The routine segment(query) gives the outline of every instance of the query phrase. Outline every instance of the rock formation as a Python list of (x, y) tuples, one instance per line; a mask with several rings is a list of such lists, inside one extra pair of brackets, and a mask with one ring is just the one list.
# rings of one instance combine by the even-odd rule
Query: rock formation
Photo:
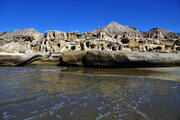
[(41, 37), (42, 39), (42, 34), (36, 30), (32, 29), (34, 28), (29, 28), (27, 29), (23, 29), (17, 30), (6, 32), (4, 32), (4, 33), (0, 35), (0, 44), (5, 46), (1, 47), (10, 52), (23, 52), (27, 51), (31, 49), (31, 45), (36, 41), (40, 40)]
[(133, 38), (137, 37), (141, 37), (142, 36), (141, 32), (138, 31), (137, 28), (133, 27), (125, 26), (119, 24), (115, 22), (113, 22), (109, 23), (107, 26), (100, 28), (102, 29), (98, 29), (91, 32), (98, 34), (102, 33), (102, 32), (107, 34), (113, 37), (117, 36), (118, 34), (120, 38), (135, 37)]
[(87, 51), (77, 51), (79, 52), (71, 51), (67, 51), (62, 53), (62, 57), (60, 62), (62, 66), (63, 65), (70, 66), (75, 66), (94, 67), (136, 67), (140, 67), (167, 66), (173, 66), (180, 65), (180, 54), (171, 53), (173, 54), (167, 53), (161, 53), (141, 52), (137, 52), (133, 51), (127, 52), (119, 51), (121, 52), (113, 51), (104, 51), (91, 50)]
[[(40, 32), (37, 32), (39, 31), (32, 29), (34, 28), (30, 28), (26, 29), (15, 30), (7, 32), (2, 32), (0, 35), (0, 39), (3, 40), (1, 39), (7, 40), (5, 39), (10, 40), (14, 40), (14, 37), (19, 36), (30, 36), (34, 38), (32, 39), (38, 39), (39, 36), (41, 36)], [(24, 38), (20, 38), (18, 39), (22, 39)]]
[(146, 33), (145, 32), (145, 36), (146, 38), (150, 38), (165, 39), (172, 39), (172, 38), (176, 39), (180, 38), (180, 33), (177, 33), (173, 32), (160, 28), (152, 28), (151, 30)]
[(32, 28), (16, 30), (7, 32), (0, 32), (0, 49), (5, 51), (17, 53), (36, 53), (40, 54), (44, 56), (50, 56), (58, 53), (60, 54), (65, 51), (69, 51), (80, 50), (85, 51), (89, 50), (112, 51), (128, 51), (151, 52), (174, 53), (180, 52), (180, 46), (179, 42), (180, 38), (180, 33), (173, 32), (160, 28), (152, 28), (149, 32), (138, 31), (138, 29), (134, 27), (124, 26), (119, 24), (115, 22), (110, 22), (107, 26), (103, 27), (99, 27), (95, 30), (89, 31), (82, 33), (78, 33), (78, 31), (64, 32), (55, 30), (51, 30), (47, 31), (43, 34)]

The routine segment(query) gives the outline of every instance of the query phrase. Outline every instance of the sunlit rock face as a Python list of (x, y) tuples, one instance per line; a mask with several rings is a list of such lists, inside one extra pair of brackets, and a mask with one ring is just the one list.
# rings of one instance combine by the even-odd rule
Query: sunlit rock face
[(32, 28), (26, 28), (28, 29), (12, 30), (14, 31), (4, 32), (4, 33), (0, 35), (0, 39), (1, 45), (5, 45), (1, 48), (4, 49), (7, 51), (12, 52), (25, 52), (23, 53), (30, 51), (32, 52), (33, 50), (34, 45), (35, 47), (35, 41), (37, 41), (43, 37), (41, 33), (38, 31)]
[(81, 36), (78, 32), (79, 31), (65, 32), (54, 30), (49, 30), (51, 31), (46, 31), (45, 35), (44, 33), (44, 38), (48, 40), (49, 42), (49, 40), (52, 41), (57, 41), (55, 42), (62, 40), (75, 40), (82, 37)]
[(161, 28), (152, 28), (151, 30), (146, 33), (145, 32), (145, 37), (150, 38), (166, 39), (170, 38), (168, 39), (176, 38), (180, 38), (180, 34), (175, 32), (169, 31), (165, 29)]
[(40, 32), (32, 28), (26, 28), (28, 29), (23, 29), (15, 30), (7, 32), (5, 32), (2, 34), (0, 34), (0, 39), (10, 40), (8, 41), (13, 40), (16, 38), (16, 36), (20, 38), (19, 39), (29, 40), (30, 38), (28, 38), (28, 36), (32, 38), (31, 39), (39, 39), (41, 36)]
[(179, 42), (180, 38), (180, 33), (173, 32), (160, 28), (153, 28), (147, 32), (139, 31), (138, 28), (121, 25), (116, 22), (112, 22), (104, 27), (99, 27), (95, 30), (89, 31), (82, 33), (78, 33), (78, 31), (64, 32), (56, 30), (51, 30), (47, 31), (43, 34), (32, 28), (16, 30), (7, 32), (0, 32), (0, 41), (1, 49), (5, 51), (20, 53), (43, 53), (47, 54), (60, 53), (66, 51), (82, 50), (85, 51), (93, 49), (93, 50), (108, 51), (130, 51), (147, 52), (176, 53), (180, 50), (180, 46)]
[(142, 35), (137, 29), (137, 28), (126, 26), (121, 25), (116, 22), (112, 22), (110, 23), (106, 26), (100, 29), (98, 28), (99, 29), (92, 31), (96, 33), (100, 33), (102, 32), (107, 34), (111, 36), (113, 36), (120, 35), (124, 37), (122, 38), (133, 37), (141, 37)]
[(71, 66), (76, 66), (95, 67), (118, 67), (122, 68), (133, 67), (148, 67), (167, 66), (173, 66), (180, 65), (180, 54), (159, 53), (153, 54), (155, 53), (145, 52), (141, 52), (129, 51), (124, 52), (110, 51), (88, 50), (90, 51), (69, 51), (63, 52), (61, 58), (62, 56), (60, 63), (62, 64), (60, 65)]
[(67, 34), (64, 32), (52, 30), (48, 31), (46, 31), (44, 35), (44, 38), (48, 40), (49, 42), (49, 40), (52, 41), (57, 41), (65, 39), (67, 39)]

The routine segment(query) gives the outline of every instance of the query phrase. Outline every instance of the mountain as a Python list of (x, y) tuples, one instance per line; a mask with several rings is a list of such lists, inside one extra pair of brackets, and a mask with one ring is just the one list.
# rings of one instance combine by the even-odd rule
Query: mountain
[(21, 39), (31, 40), (36, 39), (41, 37), (41, 33), (38, 31), (32, 28), (28, 28), (26, 29), (22, 29), (16, 30), (5, 32), (0, 32), (0, 45), (4, 45), (5, 44), (13, 41), (17, 41)]
[(36, 34), (40, 34), (40, 32), (32, 28), (28, 28), (26, 29), (22, 29), (10, 31), (7, 32), (2, 34), (0, 37), (0, 39), (11, 39), (14, 37), (12, 36), (19, 35), (29, 35)]
[[(169, 39), (173, 38), (178, 39), (180, 38), (180, 33), (173, 32), (162, 28), (153, 28), (148, 31), (149, 32), (140, 31), (135, 27), (133, 27), (121, 25), (119, 23), (115, 22), (112, 22), (110, 23), (104, 27), (99, 27), (95, 30), (89, 31), (84, 33), (91, 33), (92, 33), (97, 35), (102, 32), (103, 32), (110, 36), (111, 37), (115, 37), (116, 35), (120, 35), (120, 38), (152, 38), (165, 39)], [(13, 37), (18, 35), (27, 36), (32, 36), (36, 34), (39, 34), (40, 36), (40, 32), (32, 28), (28, 28), (26, 29), (22, 29), (5, 32), (1, 32), (0, 30), (0, 39), (13, 39)], [(91, 40), (91, 36), (87, 36), (90, 38)], [(83, 33), (81, 34), (82, 36), (83, 34)]]
[(136, 34), (140, 32), (136, 29), (138, 28), (128, 27), (130, 26), (125, 26), (121, 25), (116, 22), (112, 22), (110, 23), (106, 26), (98, 31), (101, 32), (106, 32), (106, 33), (115, 35), (125, 33), (131, 33)]
[(33, 53), (34, 51), (38, 51), (50, 53), (67, 51), (72, 50), (84, 50), (91, 49), (116, 51), (120, 50), (131, 51), (158, 51), (162, 50), (161, 52), (177, 52), (180, 48), (180, 33), (169, 31), (165, 29), (159, 28), (153, 28), (147, 32), (139, 31), (137, 28), (128, 26), (121, 25), (116, 22), (112, 22), (104, 27), (99, 27), (95, 30), (82, 33), (78, 33), (77, 31), (67, 32), (63, 32), (55, 30), (51, 30), (47, 31), (43, 34), (32, 28), (23, 29), (6, 32), (0, 32), (0, 47), (4, 50), (14, 52)]
[(152, 28), (151, 30), (145, 33), (145, 37), (150, 38), (162, 38), (166, 39), (173, 38), (180, 38), (180, 33), (178, 33), (166, 30), (167, 29), (159, 28)]
[(101, 32), (104, 32), (110, 35), (119, 35), (128, 34), (137, 35), (135, 34), (141, 35), (141, 34), (138, 30), (137, 28), (133, 27), (125, 26), (121, 25), (116, 22), (112, 22), (107, 25), (107, 26), (99, 28), (93, 31), (90, 31), (96, 33), (97, 34)]
[(132, 39), (132, 37), (149, 38), (156, 38), (165, 39), (176, 38), (180, 38), (180, 33), (178, 33), (166, 30), (167, 29), (159, 28), (153, 28), (151, 29), (147, 32), (141, 31), (137, 31), (139, 30), (135, 27), (133, 27), (121, 25), (116, 22), (112, 22), (110, 23), (104, 27), (100, 27), (97, 29), (92, 31), (88, 31), (95, 34), (101, 33), (99, 32), (104, 32), (108, 34), (109, 35), (113, 36), (115, 35), (130, 36)]

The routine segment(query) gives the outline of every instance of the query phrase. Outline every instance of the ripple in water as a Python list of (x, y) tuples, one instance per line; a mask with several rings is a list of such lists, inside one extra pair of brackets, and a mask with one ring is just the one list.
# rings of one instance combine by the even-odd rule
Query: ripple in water
[(45, 120), (43, 119), (63, 120), (117, 120), (121, 119), (126, 120), (137, 119), (143, 120), (153, 119), (151, 120), (171, 119), (175, 120), (180, 119), (180, 82), (158, 79), (142, 77), (103, 75), (77, 74), (64, 71), (60, 72), (65, 68), (57, 67), (1, 67), (0, 70), (0, 91), (0, 118), (3, 120), (19, 120), (23, 119), (28, 120)]

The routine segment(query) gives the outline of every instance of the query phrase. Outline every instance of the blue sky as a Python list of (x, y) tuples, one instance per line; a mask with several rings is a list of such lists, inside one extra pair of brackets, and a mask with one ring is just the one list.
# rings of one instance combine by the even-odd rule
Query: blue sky
[(100, 26), (106, 26), (110, 21), (115, 21), (123, 25), (133, 26), (138, 28), (140, 30), (147, 31), (154, 27), (159, 27), (167, 29), (171, 31), (180, 32), (180, 0), (0, 0), (0, 31), (8, 31), (18, 29), (28, 28), (32, 28), (36, 29), (41, 32), (44, 32), (48, 30), (58, 30), (67, 32), (69, 31), (78, 30), (79, 32), (83, 32), (95, 29)]

